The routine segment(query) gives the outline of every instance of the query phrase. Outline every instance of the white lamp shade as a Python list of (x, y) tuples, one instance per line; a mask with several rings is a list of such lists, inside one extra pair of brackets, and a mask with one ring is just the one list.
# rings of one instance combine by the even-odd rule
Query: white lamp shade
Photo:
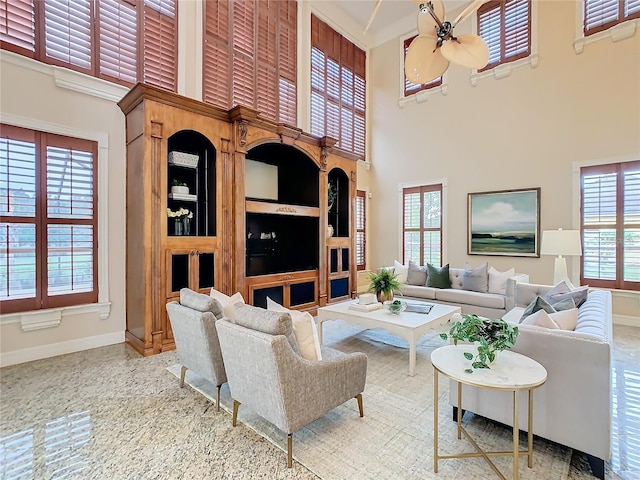
[(405, 73), (408, 80), (415, 84), (427, 83), (441, 76), (447, 69), (449, 65), (449, 61), (443, 57), (440, 48), (436, 48), (438, 38), (434, 35), (418, 35), (411, 43), (407, 51), (405, 62)]
[(578, 256), (582, 254), (580, 230), (564, 230), (560, 229), (558, 230), (546, 230), (542, 232), (541, 254), (548, 255), (555, 255)]
[[(436, 31), (438, 26), (436, 22), (428, 11), (426, 7), (419, 11), (417, 20), (418, 34), (421, 35), (436, 35)], [(434, 12), (440, 21), (444, 21), (445, 6), (442, 0), (433, 0), (432, 3)]]
[(487, 45), (480, 36), (472, 34), (464, 34), (457, 37), (457, 40), (449, 40), (444, 43), (441, 48), (443, 56), (450, 61), (465, 67), (470, 68), (478, 69), (487, 65), (489, 58), (489, 51)]

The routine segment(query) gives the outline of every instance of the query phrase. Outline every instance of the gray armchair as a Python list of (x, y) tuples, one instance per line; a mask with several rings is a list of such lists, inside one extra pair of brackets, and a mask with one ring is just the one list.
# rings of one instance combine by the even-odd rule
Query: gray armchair
[(287, 466), (292, 468), (292, 433), (317, 419), (332, 409), (355, 397), (358, 401), (359, 413), (363, 416), (362, 394), (366, 380), (367, 356), (362, 353), (346, 354), (326, 347), (322, 347), (322, 361), (310, 362), (299, 355), (293, 332), (291, 316), (287, 313), (270, 311), (246, 305), (237, 305), (235, 312), (235, 325), (224, 319), (217, 323), (220, 344), (225, 361), (231, 395), (234, 400), (233, 413), (233, 423), (235, 427), (239, 405), (243, 404), (287, 434)]
[(179, 362), (182, 366), (181, 371), (180, 386), (184, 387), (184, 379), (187, 368), (216, 385), (217, 389), (217, 396), (216, 403), (218, 412), (220, 407), (220, 386), (227, 381), (223, 359), (220, 348), (216, 326), (219, 320), (223, 316), (221, 304), (211, 297), (183, 287), (180, 292), (180, 302), (170, 302), (166, 306), (174, 337)]

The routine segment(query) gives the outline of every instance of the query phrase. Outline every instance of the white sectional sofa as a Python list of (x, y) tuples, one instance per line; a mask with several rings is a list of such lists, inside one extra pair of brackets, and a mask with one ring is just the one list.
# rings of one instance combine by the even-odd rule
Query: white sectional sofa
[[(451, 288), (435, 288), (422, 285), (414, 285), (404, 284), (400, 290), (404, 299), (412, 299), (436, 303), (441, 303), (460, 307), (462, 312), (466, 314), (475, 314), (492, 318), (500, 318), (515, 306), (515, 285), (519, 282), (529, 282), (528, 274), (517, 273), (510, 277), (507, 281), (505, 294), (471, 291), (462, 289), (464, 268), (457, 268), (449, 267), (449, 275), (451, 282)], [(393, 266), (383, 268), (394, 270)]]
[[(536, 360), (547, 369), (548, 377), (546, 383), (534, 391), (533, 434), (586, 453), (595, 476), (604, 479), (604, 461), (611, 457), (611, 401), (612, 309), (611, 292), (603, 290), (592, 290), (578, 310), (578, 322), (574, 331), (550, 329), (531, 325), (519, 325), (520, 332), (513, 350)], [(463, 410), (472, 412), (512, 426), (512, 397), (508, 394), (465, 386), (463, 393)], [(512, 323), (518, 323), (525, 307), (538, 296), (544, 296), (552, 287), (538, 284), (516, 283), (515, 288), (515, 307), (502, 318)], [(526, 429), (527, 395), (520, 395), (520, 415), (519, 424), (521, 429)], [(454, 419), (457, 414), (457, 402), (455, 383), (451, 385), (450, 402), (454, 407)]]

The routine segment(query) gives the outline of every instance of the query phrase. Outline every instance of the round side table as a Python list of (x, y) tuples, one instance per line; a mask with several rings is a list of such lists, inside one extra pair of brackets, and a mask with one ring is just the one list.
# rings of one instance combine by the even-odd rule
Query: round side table
[[(511, 351), (501, 351), (490, 369), (475, 369), (472, 374), (464, 371), (471, 367), (471, 361), (465, 359), (463, 353), (468, 352), (475, 356), (477, 352), (476, 345), (447, 345), (434, 350), (431, 355), (431, 361), (434, 368), (434, 472), (438, 473), (438, 461), (442, 459), (483, 457), (501, 479), (506, 480), (489, 456), (513, 456), (513, 480), (519, 479), (519, 455), (528, 456), (528, 467), (532, 468), (533, 450), (533, 390), (546, 382), (547, 374), (546, 369), (533, 359)], [(462, 425), (462, 384), (476, 387), (513, 392), (513, 450), (504, 452), (484, 452)], [(438, 451), (438, 377), (439, 373), (457, 382), (458, 407), (457, 424), (457, 435), (459, 440), (463, 433), (477, 451), (474, 453), (461, 453), (441, 456)], [(519, 446), (518, 405), (518, 391), (528, 391), (528, 449), (520, 451)]]

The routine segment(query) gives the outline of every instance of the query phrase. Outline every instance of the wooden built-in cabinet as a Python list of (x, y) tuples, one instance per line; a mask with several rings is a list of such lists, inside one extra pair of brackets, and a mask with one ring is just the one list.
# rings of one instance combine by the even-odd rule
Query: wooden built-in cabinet
[[(240, 290), (247, 303), (265, 307), (267, 296), (284, 306), (311, 311), (329, 302), (350, 298), (356, 291), (355, 231), (356, 161), (352, 155), (335, 148), (335, 140), (327, 137), (317, 138), (298, 129), (261, 118), (259, 112), (240, 106), (228, 111), (154, 87), (138, 84), (118, 103), (126, 117), (127, 169), (126, 340), (144, 356), (176, 348), (165, 308), (167, 302), (179, 299), (179, 289), (186, 287), (207, 294), (212, 287), (229, 295)], [(337, 199), (329, 207), (327, 191), (330, 181), (337, 187)], [(172, 192), (173, 185), (186, 188)]]

